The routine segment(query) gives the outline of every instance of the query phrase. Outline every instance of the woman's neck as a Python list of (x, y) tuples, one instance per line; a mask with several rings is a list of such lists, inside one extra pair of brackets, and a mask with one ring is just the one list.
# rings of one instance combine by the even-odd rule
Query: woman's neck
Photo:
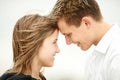
[(31, 76), (37, 79), (41, 80), (40, 76), (38, 75), (40, 75), (40, 71), (42, 67), (39, 62), (38, 59), (38, 57), (35, 57), (33, 60), (32, 64), (31, 65)]

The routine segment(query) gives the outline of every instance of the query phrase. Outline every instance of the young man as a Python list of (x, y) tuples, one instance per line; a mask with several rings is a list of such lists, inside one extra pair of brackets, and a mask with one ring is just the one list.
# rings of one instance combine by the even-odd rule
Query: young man
[(86, 66), (86, 70), (87, 74), (86, 76), (87, 80), (120, 80), (120, 42), (119, 44), (120, 38), (120, 30), (119, 26), (115, 24), (111, 25), (109, 23), (105, 22), (103, 18), (98, 4), (96, 1), (97, 0), (58, 0), (52, 11), (50, 15), (51, 18), (53, 18), (57, 19), (60, 32), (65, 36), (66, 42), (68, 44), (74, 43), (75, 44), (83, 50), (87, 50), (92, 46), (90, 45), (95, 45), (96, 47), (92, 54), (91, 55), (90, 59), (87, 64)]

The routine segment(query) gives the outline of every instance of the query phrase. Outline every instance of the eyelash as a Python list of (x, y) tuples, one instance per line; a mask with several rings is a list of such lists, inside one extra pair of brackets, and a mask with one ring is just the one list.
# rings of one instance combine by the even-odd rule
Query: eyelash
[(70, 34), (65, 35), (68, 37), (69, 37), (72, 35)]

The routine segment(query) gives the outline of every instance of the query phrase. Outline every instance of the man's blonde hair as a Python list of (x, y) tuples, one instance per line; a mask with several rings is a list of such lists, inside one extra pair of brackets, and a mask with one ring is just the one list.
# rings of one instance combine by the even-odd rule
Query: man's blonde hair
[(94, 20), (99, 21), (102, 17), (99, 7), (96, 1), (97, 0), (57, 0), (57, 1), (50, 14), (50, 17), (57, 19), (64, 18), (67, 23), (70, 24), (80, 25), (81, 19), (85, 16), (91, 16)]

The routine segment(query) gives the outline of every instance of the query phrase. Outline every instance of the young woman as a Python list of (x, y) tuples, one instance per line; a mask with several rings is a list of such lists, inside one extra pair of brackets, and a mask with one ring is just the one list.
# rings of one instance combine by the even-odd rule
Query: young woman
[(54, 58), (55, 55), (60, 51), (57, 44), (58, 36), (59, 34), (56, 22), (53, 20), (44, 16), (41, 16), (37, 14), (33, 14), (35, 15), (26, 15), (23, 17), (19, 19), (14, 28), (13, 35), (13, 44), (12, 42), (13, 48), (13, 59), (14, 63), (13, 68), (7, 71), (1, 76), (0, 80), (46, 80), (46, 78), (42, 75), (41, 71), (40, 73), (42, 67), (49, 67), (53, 66)]

